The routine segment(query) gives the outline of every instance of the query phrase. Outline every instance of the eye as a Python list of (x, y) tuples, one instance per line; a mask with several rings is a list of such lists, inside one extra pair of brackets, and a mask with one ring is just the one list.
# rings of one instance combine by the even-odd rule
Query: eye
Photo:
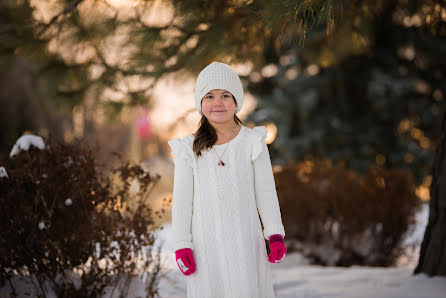
[(213, 96), (211, 95), (206, 95), (208, 96), (204, 97), (208, 99), (209, 98), (213, 98)]
[(222, 96), (224, 96), (224, 98), (230, 98), (230, 95), (226, 94)]

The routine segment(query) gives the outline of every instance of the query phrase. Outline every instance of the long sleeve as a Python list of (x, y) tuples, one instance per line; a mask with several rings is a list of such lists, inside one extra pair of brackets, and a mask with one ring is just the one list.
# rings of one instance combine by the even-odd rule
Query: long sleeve
[(175, 168), (174, 169), (174, 181), (172, 207), (172, 223), (171, 248), (175, 251), (182, 248), (189, 248), (193, 249), (191, 230), (191, 226), (193, 209), (193, 188), (194, 182), (193, 169), (190, 165), (190, 160), (187, 159), (184, 148), (180, 148), (185, 144), (175, 142), (175, 140), (169, 142), (173, 150), (176, 155), (174, 159)]
[(268, 147), (264, 141), (264, 137), (259, 140), (258, 137), (253, 146), (258, 148), (254, 151), (253, 162), (255, 182), (255, 191), (257, 207), (261, 218), (264, 229), (263, 231), (264, 237), (268, 240), (271, 235), (278, 234), (285, 236), (284, 227), (282, 223), (280, 208), (277, 195)]

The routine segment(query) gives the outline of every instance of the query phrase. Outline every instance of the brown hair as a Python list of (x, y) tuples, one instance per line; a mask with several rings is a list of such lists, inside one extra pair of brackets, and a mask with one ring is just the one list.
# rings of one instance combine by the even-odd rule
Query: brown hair
[[(199, 128), (194, 134), (193, 150), (197, 157), (201, 156), (201, 151), (212, 147), (217, 140), (217, 135), (215, 130), (213, 126), (209, 122), (207, 118), (203, 115), (199, 123)], [(242, 121), (234, 114), (234, 121), (236, 124), (243, 125)], [(235, 103), (235, 98), (234, 101)]]

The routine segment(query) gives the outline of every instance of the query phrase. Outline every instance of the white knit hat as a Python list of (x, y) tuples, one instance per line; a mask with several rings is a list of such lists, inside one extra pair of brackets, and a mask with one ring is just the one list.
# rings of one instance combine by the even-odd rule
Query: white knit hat
[(229, 65), (218, 62), (213, 62), (205, 67), (199, 74), (196, 80), (195, 89), (195, 101), (198, 112), (202, 115), (201, 106), (201, 100), (208, 92), (214, 89), (223, 89), (229, 91), (234, 97), (237, 103), (236, 113), (240, 111), (242, 107), (244, 94), (242, 85), (238, 75)]

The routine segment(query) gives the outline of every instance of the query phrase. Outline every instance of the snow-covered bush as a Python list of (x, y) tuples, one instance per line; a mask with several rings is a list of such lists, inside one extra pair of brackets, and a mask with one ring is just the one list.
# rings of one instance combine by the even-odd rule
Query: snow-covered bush
[(415, 185), (411, 174), (404, 170), (386, 170), (382, 168), (373, 168), (363, 177), (339, 163), (333, 166), (328, 160), (306, 161), (306, 162), (276, 170), (275, 176), (284, 225), (287, 233), (287, 239), (295, 240), (296, 248), (318, 264), (344, 266), (356, 265), (391, 266), (403, 252), (402, 242), (405, 234), (410, 229), (410, 225), (415, 219), (415, 214), (421, 204), (415, 193)]
[[(37, 296), (45, 296), (44, 283), (50, 284), (53, 292), (59, 297), (99, 297), (104, 294), (104, 290), (118, 284), (128, 285), (129, 278), (136, 273), (135, 268), (149, 274), (148, 280), (147, 297), (154, 297), (157, 292), (157, 281), (160, 268), (160, 260), (156, 253), (152, 254), (155, 232), (151, 211), (146, 200), (160, 176), (150, 174), (139, 166), (123, 163), (108, 176), (96, 162), (94, 151), (79, 144), (67, 145), (58, 143), (50, 139), (46, 141), (46, 146), (44, 151), (33, 146), (16, 152), (13, 157), (1, 156), (1, 162), (8, 174), (8, 179), (0, 178), (0, 198), (2, 207), (0, 211), (0, 288), (8, 284), (12, 287), (11, 291), (15, 292), (12, 280), (19, 275), (28, 276), (37, 280), (35, 288)], [(129, 191), (132, 183), (138, 183), (138, 191)]]
[(33, 146), (42, 150), (45, 149), (45, 143), (43, 139), (39, 136), (31, 135), (23, 135), (17, 140), (12, 149), (10, 153), (10, 157), (13, 157), (21, 151), (25, 151), (29, 150), (30, 147)]

